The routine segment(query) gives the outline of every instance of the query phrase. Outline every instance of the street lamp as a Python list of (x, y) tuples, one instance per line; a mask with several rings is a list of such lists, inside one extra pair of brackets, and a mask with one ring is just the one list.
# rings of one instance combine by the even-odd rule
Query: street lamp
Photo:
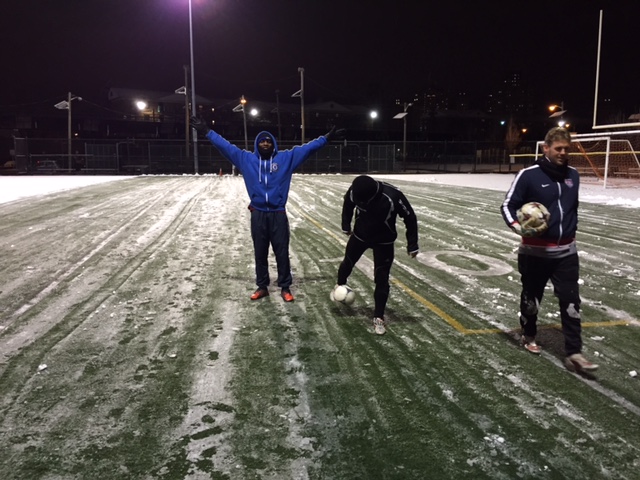
[[(240, 99), (240, 103), (231, 110), (234, 112), (242, 112), (243, 116), (244, 132), (245, 146), (245, 150), (248, 150), (248, 143), (247, 126), (245, 106), (247, 101), (243, 94)], [(232, 169), (233, 174), (235, 175), (235, 166), (233, 166)]]
[[(193, 44), (192, 8), (192, 0), (189, 0), (189, 22), (190, 44), (190, 59), (191, 81), (192, 114), (197, 115), (196, 97), (195, 88), (195, 78)], [(193, 142), (194, 146), (194, 172), (197, 176), (199, 172), (198, 165), (198, 150), (197, 145), (198, 141), (197, 132), (194, 127), (192, 131)]]
[(66, 101), (62, 101), (54, 105), (58, 109), (68, 109), (68, 169), (70, 173), (72, 169), (72, 145), (71, 141), (72, 137), (71, 106), (72, 101), (75, 100), (81, 101), (83, 99), (81, 97), (75, 96), (70, 92), (68, 92), (68, 96)]
[(305, 142), (305, 124), (304, 101), (304, 68), (300, 67), (299, 66), (298, 71), (300, 74), (301, 89), (290, 96), (293, 98), (299, 97), (301, 104), (301, 143), (304, 144)]
[(244, 132), (245, 146), (245, 150), (248, 150), (248, 140), (247, 129), (246, 112), (245, 108), (247, 101), (243, 94), (240, 99), (240, 103), (231, 110), (234, 112), (242, 112), (243, 116)]
[(407, 127), (407, 123), (408, 107), (412, 106), (412, 103), (405, 102), (403, 112), (396, 114), (392, 119), (403, 119), (403, 161), (406, 161), (406, 145)]
[(371, 120), (372, 128), (374, 120), (378, 118), (378, 112), (375, 110), (373, 110), (369, 112), (369, 116)]
[(552, 112), (549, 118), (555, 118), (560, 117), (559, 121), (558, 122), (558, 126), (563, 127), (565, 124), (565, 120), (564, 122), (563, 115), (567, 112), (564, 108), (564, 102), (562, 101), (560, 105), (554, 104), (553, 104), (548, 107), (549, 111)]
[(185, 158), (189, 159), (189, 129), (189, 121), (190, 123), (189, 115), (189, 105), (187, 83), (188, 83), (187, 74), (188, 67), (185, 64), (184, 68), (185, 72), (185, 85), (175, 90), (175, 94), (184, 95), (185, 97)]

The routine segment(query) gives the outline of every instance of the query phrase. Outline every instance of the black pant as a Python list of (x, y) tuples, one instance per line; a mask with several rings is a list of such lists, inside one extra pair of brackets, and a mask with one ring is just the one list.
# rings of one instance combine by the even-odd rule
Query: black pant
[(290, 234), (288, 218), (285, 212), (265, 212), (254, 209), (251, 214), (251, 234), (254, 246), (256, 281), (258, 287), (266, 289), (270, 283), (268, 264), (269, 245), (273, 248), (276, 259), (278, 276), (277, 285), (282, 288), (289, 288), (292, 282), (289, 254), (289, 246)]
[(581, 302), (578, 283), (579, 275), (579, 259), (577, 254), (557, 259), (550, 259), (518, 254), (518, 267), (521, 275), (522, 287), (520, 306), (520, 323), (526, 336), (536, 337), (537, 330), (538, 308), (542, 301), (544, 290), (548, 280), (552, 282), (555, 295), (559, 301), (562, 329), (565, 342), (565, 349), (567, 356), (581, 352), (582, 345), (581, 334), (580, 306)]
[(344, 259), (340, 265), (338, 272), (338, 285), (346, 284), (349, 277), (355, 265), (367, 249), (371, 248), (373, 252), (374, 262), (374, 280), (375, 284), (374, 297), (375, 306), (374, 311), (374, 317), (383, 318), (390, 290), (389, 279), (391, 267), (394, 259), (394, 244), (368, 244), (358, 239), (352, 235), (349, 239), (346, 247)]

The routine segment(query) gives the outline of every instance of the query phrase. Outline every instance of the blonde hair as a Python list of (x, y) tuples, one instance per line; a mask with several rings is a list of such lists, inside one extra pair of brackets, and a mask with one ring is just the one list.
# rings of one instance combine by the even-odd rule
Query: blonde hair
[(548, 131), (545, 137), (544, 143), (549, 146), (554, 142), (559, 141), (565, 141), (571, 144), (571, 137), (570, 132), (566, 129), (562, 127), (554, 127)]

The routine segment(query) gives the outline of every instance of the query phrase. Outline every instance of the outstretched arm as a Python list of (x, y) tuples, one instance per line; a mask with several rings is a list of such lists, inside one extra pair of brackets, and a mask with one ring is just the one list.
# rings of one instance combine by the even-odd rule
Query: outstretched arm
[(334, 126), (328, 133), (313, 140), (303, 145), (294, 147), (292, 150), (293, 159), (292, 164), (293, 171), (297, 168), (315, 152), (323, 147), (332, 141), (344, 140), (346, 133), (346, 129), (338, 129)]
[(201, 135), (208, 139), (216, 148), (221, 154), (237, 167), (242, 170), (242, 158), (245, 151), (232, 144), (220, 135), (212, 130), (207, 126), (205, 121), (197, 117), (193, 116), (191, 119), (191, 126)]

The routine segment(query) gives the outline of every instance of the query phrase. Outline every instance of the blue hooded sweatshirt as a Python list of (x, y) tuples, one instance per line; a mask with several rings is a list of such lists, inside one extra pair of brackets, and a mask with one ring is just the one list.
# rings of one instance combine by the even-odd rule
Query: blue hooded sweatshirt
[[(239, 169), (242, 174), (250, 200), (250, 207), (262, 211), (285, 211), (293, 172), (311, 155), (323, 147), (328, 143), (326, 136), (321, 136), (301, 146), (296, 146), (289, 150), (279, 151), (275, 137), (268, 132), (262, 131), (255, 138), (253, 152), (241, 149), (231, 143), (212, 130), (206, 136), (220, 153)], [(267, 135), (273, 140), (273, 151), (270, 158), (262, 160), (258, 148), (258, 139)]]

